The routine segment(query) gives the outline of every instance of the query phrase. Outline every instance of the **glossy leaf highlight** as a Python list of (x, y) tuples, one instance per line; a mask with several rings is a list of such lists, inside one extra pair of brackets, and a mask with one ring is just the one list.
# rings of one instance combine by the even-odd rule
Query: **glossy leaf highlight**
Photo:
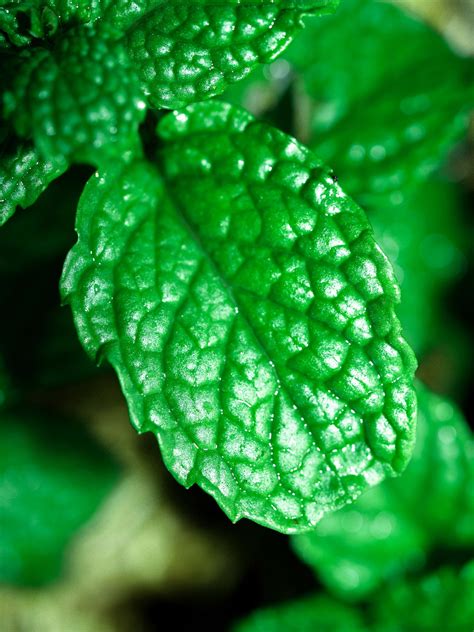
[(71, 304), (80, 339), (90, 355), (108, 360), (117, 369), (136, 429), (157, 434), (167, 468), (186, 486), (196, 483), (213, 495), (232, 520), (246, 517), (287, 533), (309, 530), (325, 513), (353, 500), (365, 487), (402, 471), (410, 457), (414, 438), (415, 395), (412, 386), (415, 359), (403, 338), (394, 310), (400, 296), (390, 266), (377, 246), (364, 213), (346, 196), (320, 161), (290, 137), (252, 119), (247, 113), (223, 104), (209, 102), (167, 116), (158, 129), (165, 146), (156, 157), (161, 174), (143, 163), (112, 167), (92, 178), (81, 199), (77, 225), (79, 240), (68, 257), (62, 282), (63, 297)]

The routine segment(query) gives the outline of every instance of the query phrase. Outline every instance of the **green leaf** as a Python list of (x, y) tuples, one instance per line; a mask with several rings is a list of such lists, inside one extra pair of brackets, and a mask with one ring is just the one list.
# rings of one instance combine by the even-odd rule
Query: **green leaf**
[(232, 628), (233, 632), (366, 632), (362, 617), (358, 611), (325, 596), (311, 596), (295, 601), (271, 607), (252, 613), (249, 617)]
[(457, 57), (438, 34), (390, 3), (374, 1), (347, 0), (336, 15), (325, 20), (322, 25), (313, 20), (288, 55), (297, 69), (303, 74), (305, 88), (314, 103), (309, 143), (323, 159), (333, 166), (348, 192), (364, 205), (382, 206), (402, 189), (405, 193), (439, 167), (454, 144), (466, 133), (470, 112), (474, 104), (474, 69), (471, 61)]
[(38, 585), (53, 580), (60, 574), (64, 550), (77, 529), (90, 518), (113, 486), (117, 477), (116, 467), (102, 449), (85, 434), (84, 429), (69, 420), (60, 420), (31, 413), (4, 412), (0, 418), (0, 581), (11, 584)]
[(124, 33), (125, 44), (151, 105), (158, 108), (176, 108), (220, 94), (230, 84), (240, 80), (256, 66), (272, 60), (284, 50), (302, 25), (302, 17), (307, 14), (324, 14), (334, 10), (339, 0), (275, 0), (271, 2), (260, 0), (230, 0), (224, 3), (208, 0), (186, 3), (176, 0), (140, 0), (133, 4), (123, 1), (111, 4), (105, 14), (105, 21), (119, 33)]
[(71, 30), (56, 40), (51, 49), (41, 48), (24, 57), (12, 85), (4, 96), (5, 114), (12, 119), (17, 132), (22, 136), (32, 136), (39, 152), (46, 157), (63, 156), (76, 161), (89, 162), (96, 165), (104, 158), (121, 154), (137, 145), (139, 123), (143, 120), (145, 109), (140, 87), (127, 54), (121, 44), (112, 40), (93, 27), (80, 27)]
[(384, 581), (410, 569), (419, 568), (430, 551), (442, 547), (471, 546), (474, 542), (474, 444), (471, 433), (460, 412), (452, 403), (418, 386), (419, 408), (416, 445), (413, 457), (404, 474), (396, 480), (389, 480), (363, 494), (353, 505), (324, 518), (313, 532), (293, 538), (294, 548), (332, 591), (345, 598), (356, 599), (366, 596)]
[(472, 597), (474, 586), (474, 562), (470, 562), (460, 570), (449, 567), (442, 568), (435, 572), (420, 579), (403, 582), (384, 588), (364, 610), (348, 607), (334, 600), (324, 597), (308, 597), (255, 612), (233, 628), (234, 632), (414, 632), (441, 630), (456, 632), (467, 632), (471, 629), (474, 618), (474, 604)]
[(372, 617), (375, 621), (374, 632), (394, 632), (443, 630), (457, 632), (470, 631), (474, 620), (474, 562), (471, 561), (460, 570), (448, 567), (443, 568), (421, 579), (395, 585), (384, 592), (380, 599), (374, 601)]
[(48, 38), (54, 35), (61, 26), (63, 28), (81, 24), (92, 23), (101, 15), (104, 6), (109, 0), (51, 0), (27, 0), (13, 1), (3, 0), (0, 9), (0, 47), (19, 46), (31, 45), (34, 40)]
[(461, 194), (459, 187), (451, 183), (431, 178), (417, 187), (413, 194), (404, 197), (402, 192), (397, 200), (383, 207), (370, 209), (369, 217), (378, 242), (390, 260), (401, 287), (402, 300), (398, 313), (407, 339), (417, 354), (439, 345), (445, 339), (450, 306), (446, 298), (447, 289), (464, 273), (469, 246), (469, 236), (465, 231)]
[(0, 227), (14, 214), (18, 205), (25, 208), (33, 204), (40, 195), (46, 188), (48, 184), (66, 170), (67, 164), (64, 159), (47, 160), (41, 157), (31, 143), (27, 141), (20, 141), (11, 137), (4, 139), (0, 146)]
[(156, 158), (164, 179), (152, 168), (139, 162), (126, 166), (115, 165), (93, 177), (80, 200), (77, 226), (79, 241), (68, 257), (62, 282), (63, 298), (71, 305), (81, 341), (90, 355), (107, 359), (118, 372), (136, 429), (156, 433), (167, 467), (184, 486), (196, 483), (210, 493), (233, 520), (246, 517), (284, 532), (300, 532), (311, 528), (324, 514), (354, 499), (367, 486), (402, 471), (410, 457), (414, 435), (415, 398), (412, 383), (415, 359), (402, 337), (394, 309), (399, 293), (388, 262), (376, 245), (365, 215), (342, 191), (322, 164), (292, 138), (252, 119), (249, 114), (224, 104), (208, 102), (166, 116), (158, 129), (165, 146)]

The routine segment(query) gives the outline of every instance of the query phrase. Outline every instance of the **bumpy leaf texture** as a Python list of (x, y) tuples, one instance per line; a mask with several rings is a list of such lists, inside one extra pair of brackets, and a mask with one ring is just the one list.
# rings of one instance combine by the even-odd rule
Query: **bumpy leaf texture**
[(17, 131), (20, 135), (33, 138), (40, 155), (51, 157), (59, 156), (96, 165), (102, 160), (113, 155), (121, 155), (136, 145), (138, 124), (143, 120), (146, 106), (141, 94), (140, 86), (126, 52), (121, 44), (110, 39), (106, 33), (93, 27), (84, 26), (70, 30), (56, 40), (52, 48), (33, 49), (23, 60), (4, 100), (6, 117), (11, 117)]
[(383, 206), (426, 179), (444, 160), (448, 151), (466, 133), (469, 115), (474, 105), (474, 66), (470, 60), (457, 57), (439, 34), (390, 3), (375, 1), (346, 0), (336, 15), (325, 20), (323, 25), (313, 20), (288, 52), (288, 57), (303, 76), (304, 86), (313, 104), (310, 145), (335, 169), (349, 193), (365, 206)]
[(223, 104), (209, 102), (166, 116), (158, 128), (164, 146), (156, 158), (161, 177), (154, 168), (139, 162), (127, 167), (116, 165), (92, 178), (81, 199), (77, 223), (79, 238), (67, 261), (62, 283), (63, 296), (71, 305), (82, 344), (92, 356), (105, 357), (117, 369), (136, 429), (157, 434), (167, 468), (186, 486), (196, 483), (210, 493), (234, 521), (243, 516), (287, 533), (309, 530), (324, 513), (352, 501), (366, 486), (403, 470), (410, 456), (414, 437), (415, 398), (412, 383), (415, 360), (403, 338), (393, 309), (400, 296), (390, 266), (376, 244), (364, 213), (343, 192), (318, 159), (289, 136), (255, 121), (247, 113)]
[(419, 569), (424, 563), (428, 554), (435, 549), (444, 548), (451, 549), (474, 545), (474, 444), (472, 435), (459, 410), (448, 401), (418, 386), (418, 409), (417, 440), (414, 455), (404, 474), (396, 480), (389, 480), (368, 491), (352, 505), (324, 518), (313, 532), (293, 538), (294, 548), (332, 591), (342, 597), (354, 600), (366, 596), (384, 581), (400, 574), (408, 569)]
[(65, 171), (67, 164), (64, 159), (48, 160), (41, 157), (31, 142), (23, 141), (10, 137), (5, 137), (0, 145), (0, 227), (12, 216), (18, 206), (25, 208), (33, 204), (51, 182)]
[(272, 60), (284, 50), (302, 25), (302, 17), (307, 14), (319, 14), (328, 12), (338, 5), (338, 0), (276, 0), (272, 1), (236, 0), (218, 3), (212, 0), (187, 3), (180, 1), (143, 0), (132, 5), (124, 1), (112, 4), (106, 14), (106, 21), (125, 34), (126, 47), (136, 67), (144, 89), (152, 106), (157, 107), (176, 108), (220, 94), (226, 86), (241, 79), (259, 64)]
[(102, 449), (85, 434), (82, 428), (69, 421), (42, 417), (35, 413), (6, 411), (1, 413), (0, 424), (0, 582), (24, 585), (40, 585), (57, 577), (61, 570), (63, 554), (70, 539), (78, 528), (88, 520), (112, 488), (117, 478), (117, 469)]
[(474, 563), (470, 562), (460, 570), (448, 567), (414, 581), (397, 583), (380, 591), (364, 611), (351, 608), (334, 600), (322, 597), (309, 597), (256, 612), (233, 628), (235, 632), (323, 632), (394, 632), (447, 630), (461, 632), (470, 630), (474, 617), (474, 604), (472, 597), (474, 586)]

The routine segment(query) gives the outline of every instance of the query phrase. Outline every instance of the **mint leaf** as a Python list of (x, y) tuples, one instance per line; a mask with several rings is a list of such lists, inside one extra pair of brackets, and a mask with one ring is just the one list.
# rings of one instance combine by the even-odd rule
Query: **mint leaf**
[(336, 15), (324, 20), (324, 25), (312, 20), (287, 56), (303, 75), (305, 90), (312, 100), (313, 114), (311, 119), (310, 144), (336, 171), (349, 193), (364, 205), (383, 206), (401, 189), (405, 192), (427, 178), (444, 160), (448, 151), (466, 133), (470, 112), (474, 104), (474, 70), (471, 61), (457, 57), (439, 35), (392, 4), (374, 1), (346, 0)]
[(65, 420), (42, 417), (34, 412), (1, 412), (0, 423), (0, 546), (0, 581), (11, 584), (30, 585), (39, 585), (52, 580), (60, 574), (64, 550), (76, 530), (90, 518), (115, 483), (117, 475), (116, 467), (102, 449), (92, 441), (80, 426)]
[(302, 25), (302, 17), (307, 14), (326, 14), (337, 6), (339, 0), (273, 1), (245, 1), (233, 0), (217, 3), (213, 0), (185, 3), (175, 0), (142, 0), (132, 5), (127, 2), (111, 3), (103, 19), (119, 33), (124, 33), (126, 46), (151, 105), (158, 108), (176, 108), (220, 94), (230, 84), (240, 80), (259, 64), (268, 62), (282, 52)]
[(364, 597), (386, 580), (400, 574), (407, 569), (419, 568), (431, 550), (441, 547), (473, 546), (474, 540), (474, 443), (470, 431), (459, 410), (448, 401), (418, 386), (418, 407), (417, 440), (413, 457), (404, 474), (396, 480), (389, 480), (368, 491), (352, 505), (324, 518), (313, 532), (294, 538), (292, 543), (302, 559), (311, 565), (318, 575), (331, 590), (343, 597), (353, 599)]
[(72, 307), (80, 338), (90, 355), (106, 359), (117, 369), (136, 429), (157, 434), (167, 468), (186, 487), (196, 483), (210, 493), (233, 520), (245, 517), (287, 533), (309, 530), (325, 513), (352, 500), (367, 486), (403, 470), (410, 456), (414, 437), (415, 398), (411, 383), (416, 361), (402, 337), (394, 309), (399, 293), (389, 265), (376, 244), (364, 213), (343, 192), (321, 163), (291, 137), (255, 121), (246, 113), (225, 104), (208, 103), (166, 116), (158, 128), (165, 147), (156, 158), (164, 178), (145, 164), (117, 165), (97, 174), (87, 186), (80, 202), (77, 224), (79, 240), (67, 259), (62, 284), (63, 297)]
[(15, 79), (4, 97), (6, 116), (11, 118), (18, 133), (23, 136), (33, 136), (38, 151), (45, 157), (63, 156), (76, 161), (88, 162), (95, 165), (108, 156), (120, 155), (137, 145), (138, 125), (144, 119), (145, 107), (140, 88), (129, 59), (123, 47), (93, 27), (80, 27), (69, 31), (57, 40), (51, 49), (35, 49), (24, 58)]
[(64, 159), (47, 160), (41, 157), (31, 143), (7, 137), (3, 141), (0, 146), (0, 227), (14, 214), (18, 205), (24, 208), (32, 205), (49, 184), (53, 180), (66, 170), (67, 164)]
[(252, 613), (249, 617), (232, 628), (233, 632), (366, 632), (367, 630), (358, 611), (325, 596), (312, 596), (300, 599), (296, 601), (267, 608)]

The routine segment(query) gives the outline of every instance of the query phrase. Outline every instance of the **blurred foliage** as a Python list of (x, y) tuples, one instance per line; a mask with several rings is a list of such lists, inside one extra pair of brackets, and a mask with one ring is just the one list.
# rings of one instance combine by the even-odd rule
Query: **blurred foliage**
[(472, 598), (474, 587), (474, 561), (459, 570), (448, 567), (441, 568), (438, 572), (407, 582), (401, 581), (384, 589), (366, 610), (351, 609), (335, 600), (319, 597), (309, 598), (256, 612), (245, 621), (235, 627), (234, 632), (351, 632), (416, 632), (440, 630), (458, 632), (467, 632), (471, 629), (474, 618), (474, 602)]
[(57, 578), (61, 574), (63, 553), (72, 535), (95, 511), (113, 486), (117, 478), (117, 470), (108, 454), (84, 432), (84, 428), (68, 419), (57, 419), (50, 415), (41, 416), (30, 412), (3, 411), (0, 418), (0, 572), (0, 582), (24, 585), (39, 585)]

